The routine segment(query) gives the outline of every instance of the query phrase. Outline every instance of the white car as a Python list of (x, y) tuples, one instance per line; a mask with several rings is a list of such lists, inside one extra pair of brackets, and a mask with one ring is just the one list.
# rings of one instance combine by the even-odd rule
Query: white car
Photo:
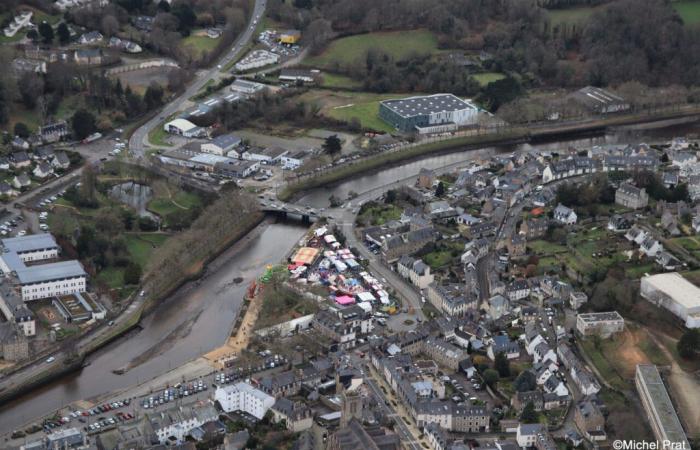
[(55, 361), (55, 357), (51, 356), (50, 357), (46, 359), (46, 363), (51, 363)]
[(17, 236), (21, 237), (26, 235), (27, 234), (26, 230), (22, 230), (17, 233)]

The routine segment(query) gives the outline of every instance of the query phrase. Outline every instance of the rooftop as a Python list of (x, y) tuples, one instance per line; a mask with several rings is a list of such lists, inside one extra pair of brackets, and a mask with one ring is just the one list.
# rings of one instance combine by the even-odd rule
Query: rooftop
[(65, 261), (33, 266), (23, 269), (17, 271), (17, 276), (21, 284), (27, 284), (72, 277), (85, 276), (87, 275), (81, 264), (74, 259), (69, 261)]
[(662, 379), (656, 365), (637, 365), (637, 377), (640, 382), (647, 390), (657, 416), (664, 431), (668, 439), (673, 442), (685, 442), (686, 446), (683, 448), (690, 448), (685, 434)]
[(435, 95), (410, 97), (403, 99), (395, 99), (385, 100), (380, 103), (403, 117), (410, 117), (414, 116), (432, 114), (440, 112), (455, 111), (477, 108), (452, 94), (433, 94)]
[(672, 298), (676, 302), (688, 309), (700, 308), (700, 289), (676, 272), (666, 273), (654, 275), (642, 278), (642, 282), (651, 284), (656, 289), (662, 292)]
[(40, 250), (58, 248), (58, 245), (52, 235), (48, 233), (42, 233), (38, 234), (33, 234), (20, 237), (7, 238), (1, 240), (3, 247), (8, 251), (18, 253), (30, 252)]
[(610, 312), (600, 312), (586, 313), (578, 314), (578, 318), (585, 322), (613, 321), (622, 321), (624, 320), (620, 314), (616, 311), (612, 311)]

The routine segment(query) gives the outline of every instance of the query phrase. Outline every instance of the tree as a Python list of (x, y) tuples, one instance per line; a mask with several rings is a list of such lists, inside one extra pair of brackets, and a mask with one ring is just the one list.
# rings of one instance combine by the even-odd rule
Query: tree
[(105, 15), (101, 21), (101, 29), (105, 36), (111, 37), (116, 34), (119, 30), (119, 21), (112, 15)]
[(8, 110), (8, 101), (6, 92), (5, 85), (1, 79), (0, 82), (0, 124), (6, 123), (9, 117)]
[(52, 42), (54, 38), (54, 32), (52, 27), (49, 23), (44, 21), (45, 22), (41, 22), (38, 28), (39, 33), (44, 43), (48, 44)]
[(178, 31), (184, 36), (188, 36), (191, 29), (195, 26), (197, 19), (196, 15), (191, 7), (188, 3), (180, 2), (171, 8), (171, 13), (177, 18), (179, 22), (178, 27)]
[(140, 281), (142, 274), (142, 270), (139, 264), (132, 262), (127, 265), (124, 271), (123, 276), (123, 281), (125, 285), (137, 285)]
[(509, 362), (506, 355), (502, 352), (498, 352), (495, 356), (494, 364), (494, 368), (498, 373), (501, 378), (506, 378), (510, 376), (511, 372)]
[(35, 43), (38, 42), (39, 38), (39, 35), (36, 29), (32, 29), (28, 31), (26, 36), (33, 42)]
[(334, 155), (340, 152), (342, 148), (342, 144), (340, 138), (336, 135), (329, 135), (325, 140), (323, 146), (324, 151), (330, 155)]
[(532, 401), (527, 403), (521, 414), (520, 419), (521, 423), (530, 424), (538, 423), (539, 417), (535, 409), (534, 403)]
[(680, 356), (685, 359), (694, 359), (699, 355), (700, 341), (700, 329), (689, 329), (682, 335), (677, 344), (677, 350)]
[(31, 110), (35, 108), (37, 101), (44, 91), (44, 80), (37, 74), (35, 73), (26, 74), (18, 80), (18, 88), (22, 101), (26, 108)]
[(443, 197), (446, 191), (446, 189), (444, 184), (441, 180), (436, 187), (435, 192), (436, 197), (440, 197), (439, 198)]
[(486, 369), (483, 374), (483, 378), (486, 384), (491, 387), (494, 388), (497, 383), (499, 379), (499, 375), (497, 371), (493, 369)]
[(66, 23), (62, 22), (58, 25), (57, 30), (57, 34), (59, 41), (60, 44), (64, 45), (68, 43), (70, 39), (70, 31)]
[(76, 139), (81, 140), (96, 132), (96, 120), (94, 115), (85, 109), (80, 109), (75, 112), (71, 120), (72, 128)]
[(164, 95), (162, 87), (158, 83), (152, 82), (148, 87), (144, 95), (144, 101), (147, 110), (152, 110), (159, 106), (163, 105), (163, 95)]
[(17, 122), (14, 127), (14, 134), (22, 138), (28, 138), (31, 133), (28, 127), (25, 123), (21, 122)]
[(158, 4), (158, 10), (164, 12), (170, 12), (170, 4), (165, 0), (161, 0)]
[(535, 390), (537, 386), (536, 382), (536, 378), (534, 374), (529, 370), (525, 370), (519, 374), (513, 383), (514, 389), (518, 392), (525, 392)]

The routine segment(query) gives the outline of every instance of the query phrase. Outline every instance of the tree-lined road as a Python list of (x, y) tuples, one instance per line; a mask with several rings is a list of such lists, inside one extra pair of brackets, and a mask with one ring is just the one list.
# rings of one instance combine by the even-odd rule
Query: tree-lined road
[(129, 147), (135, 158), (143, 158), (149, 132), (162, 123), (165, 119), (186, 107), (189, 100), (205, 87), (210, 80), (219, 81), (223, 74), (221, 70), (233, 61), (237, 59), (246, 51), (248, 43), (252, 40), (259, 21), (262, 17), (266, 6), (266, 0), (256, 0), (250, 22), (244, 31), (239, 35), (231, 49), (214, 64), (212, 68), (198, 72), (194, 79), (181, 95), (172, 100), (166, 105), (146, 123), (134, 131), (129, 142)]

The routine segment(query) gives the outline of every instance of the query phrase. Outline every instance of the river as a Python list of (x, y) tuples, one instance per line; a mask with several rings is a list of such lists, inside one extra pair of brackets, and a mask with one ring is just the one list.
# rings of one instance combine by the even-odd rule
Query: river
[[(211, 272), (201, 284), (191, 283), (185, 286), (170, 299), (144, 318), (141, 323), (141, 331), (131, 333), (89, 357), (90, 364), (80, 372), (65, 377), (0, 407), (0, 432), (12, 430), (32, 419), (77, 400), (86, 399), (143, 382), (185, 363), (206, 352), (223, 344), (227, 338), (245, 292), (250, 282), (262, 273), (267, 264), (280, 260), (302, 236), (307, 228), (295, 223), (264, 223), (262, 231), (253, 231), (250, 240), (223, 254), (220, 258), (227, 260), (218, 270)], [(111, 371), (125, 366), (147, 351), (155, 352), (155, 356), (122, 375), (116, 375)], [(165, 339), (174, 330), (179, 330), (175, 343)], [(238, 284), (233, 280), (241, 276), (244, 280)]]
[[(203, 283), (187, 285), (155, 311), (142, 320), (142, 330), (113, 343), (90, 357), (90, 365), (78, 373), (66, 377), (0, 407), (0, 431), (7, 431), (76, 400), (87, 399), (148, 380), (182, 364), (223, 343), (226, 339), (246, 288), (252, 279), (262, 273), (266, 264), (278, 262), (304, 233), (305, 227), (288, 223), (263, 224), (264, 229), (258, 234), (253, 232), (250, 242), (226, 252), (221, 258), (227, 258), (227, 262), (207, 276)], [(417, 174), (422, 167), (433, 168), (470, 161), (477, 155), (487, 156), (498, 153), (537, 149), (553, 151), (567, 147), (585, 148), (597, 145), (649, 142), (662, 142), (674, 137), (700, 132), (698, 125), (694, 124), (654, 130), (617, 131), (597, 137), (538, 145), (524, 145), (485, 148), (477, 151), (457, 152), (409, 162), (350, 180), (329, 188), (318, 189), (305, 195), (299, 202), (317, 207), (327, 206), (330, 194), (345, 198), (350, 191), (361, 193)], [(112, 371), (126, 366), (145, 351), (157, 355), (121, 375), (115, 375)], [(178, 332), (173, 342), (167, 342), (156, 352), (152, 349), (176, 330), (186, 330)], [(238, 285), (232, 281), (240, 276), (245, 280)]]
[(641, 142), (654, 143), (662, 143), (676, 137), (700, 133), (700, 124), (696, 123), (690, 124), (685, 124), (656, 129), (619, 129), (597, 136), (579, 139), (538, 144), (525, 144), (489, 147), (482, 149), (448, 153), (406, 162), (377, 172), (371, 173), (321, 189), (316, 189), (306, 194), (298, 200), (298, 203), (318, 208), (329, 206), (329, 197), (333, 195), (345, 201), (351, 191), (361, 193), (384, 186), (391, 183), (417, 175), (421, 168), (433, 169), (463, 162), (468, 162), (478, 157), (486, 157), (496, 154), (504, 154), (516, 151), (531, 151), (535, 150), (554, 151), (569, 147), (580, 148), (589, 148), (595, 146), (636, 144)]

